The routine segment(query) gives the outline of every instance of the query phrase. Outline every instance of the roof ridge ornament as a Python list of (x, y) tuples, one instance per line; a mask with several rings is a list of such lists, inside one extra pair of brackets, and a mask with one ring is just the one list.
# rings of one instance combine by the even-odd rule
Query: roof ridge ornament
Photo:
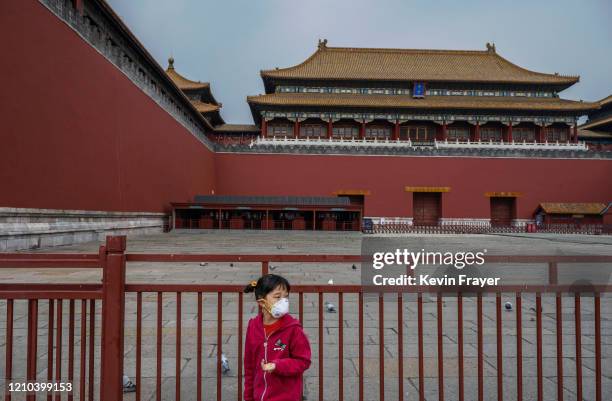
[(324, 40), (319, 39), (318, 42), (318, 48), (319, 50), (323, 50), (327, 48), (327, 39), (322, 39)]
[(168, 69), (174, 69), (174, 59), (171, 55), (168, 59)]
[(486, 44), (486, 48), (488, 53), (496, 53), (496, 48), (494, 42), (489, 43), (488, 41)]

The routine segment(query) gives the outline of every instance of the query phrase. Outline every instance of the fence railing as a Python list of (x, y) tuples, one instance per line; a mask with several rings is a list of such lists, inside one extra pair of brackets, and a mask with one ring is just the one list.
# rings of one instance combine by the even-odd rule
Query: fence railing
[(520, 226), (471, 223), (457, 224), (421, 225), (416, 225), (408, 223), (387, 223), (383, 224), (373, 224), (369, 226), (364, 226), (363, 232), (367, 234), (408, 234), (412, 233), (421, 234), (482, 234), (505, 233), (514, 233), (537, 232), (542, 233), (565, 234), (606, 235), (612, 234), (612, 225), (596, 224), (543, 224), (537, 226), (534, 224)]
[[(573, 335), (574, 345), (576, 399), (583, 400), (583, 376), (581, 304), (592, 301), (593, 327), (588, 329), (594, 348), (594, 392), (596, 401), (602, 401), (601, 293), (612, 292), (611, 285), (561, 285), (558, 280), (557, 265), (561, 263), (612, 263), (612, 256), (488, 256), (485, 263), (508, 264), (543, 264), (548, 266), (547, 284), (491, 286), (475, 293), (455, 288), (416, 286), (405, 288), (388, 288), (371, 293), (362, 285), (292, 285), (292, 297), (297, 297), (298, 317), (301, 322), (311, 322), (315, 333), (310, 340), (316, 347), (311, 370), (316, 370), (317, 399), (405, 399), (405, 345), (408, 340), (415, 340), (418, 355), (417, 382), (419, 400), (425, 400), (426, 383), (430, 381), (425, 372), (426, 343), (432, 336), (437, 362), (435, 378), (437, 398), (443, 401), (449, 380), (457, 378), (457, 400), (471, 399), (466, 393), (465, 334), (467, 302), (475, 302), (477, 365), (476, 400), (504, 400), (504, 364), (503, 339), (509, 336), (503, 332), (502, 295), (510, 295), (515, 299), (516, 397), (522, 401), (526, 375), (535, 378), (537, 400), (550, 399), (550, 394), (544, 394), (543, 351), (545, 345), (556, 347), (556, 400), (564, 400), (564, 364), (565, 337)], [(79, 382), (68, 399), (95, 400), (95, 378), (100, 377), (99, 400), (110, 401), (122, 400), (126, 308), (134, 306), (125, 300), (136, 298), (135, 361), (136, 400), (143, 400), (143, 355), (148, 352), (143, 349), (144, 323), (154, 323), (155, 399), (181, 399), (182, 373), (181, 369), (183, 317), (188, 306), (195, 311), (196, 341), (195, 394), (189, 392), (189, 399), (227, 399), (227, 381), (233, 381), (231, 398), (241, 400), (243, 377), (244, 306), (243, 285), (141, 283), (126, 284), (126, 264), (134, 262), (163, 263), (218, 262), (259, 263), (262, 275), (268, 272), (271, 262), (319, 264), (337, 263), (354, 264), (362, 260), (360, 255), (220, 255), (198, 254), (125, 254), (125, 237), (108, 237), (98, 254), (0, 254), (0, 268), (103, 268), (102, 284), (0, 284), (0, 300), (6, 300), (5, 385), (20, 375), (12, 369), (15, 350), (13, 336), (16, 302), (27, 301), (27, 322), (26, 379), (31, 382), (37, 381), (39, 317), (42, 300), (48, 304), (47, 338), (47, 381)], [(204, 298), (216, 301), (215, 311), (214, 392), (208, 385), (204, 389), (203, 338)], [(495, 391), (485, 384), (485, 367), (483, 302), (489, 294), (494, 297), (496, 353), (495, 358)], [(175, 303), (174, 344), (175, 361), (174, 388), (170, 389), (164, 379), (164, 350), (169, 344), (164, 338), (163, 312), (170, 294)], [(456, 304), (456, 334), (457, 376), (445, 374), (444, 356), (451, 346), (444, 341), (444, 335), (450, 335), (442, 305), (451, 301)], [(523, 363), (525, 297), (534, 297), (536, 360), (535, 368)], [(554, 297), (555, 343), (547, 344), (543, 338), (542, 296)], [(344, 340), (352, 334), (357, 334), (357, 364), (355, 378), (347, 377), (344, 354), (351, 345)], [(573, 332), (564, 332), (563, 292), (572, 295), (574, 307)], [(366, 347), (377, 347), (375, 358), (378, 366), (377, 380), (365, 375)], [(236, 378), (226, 377), (222, 373), (223, 353), (228, 351), (236, 356)], [(435, 328), (429, 327), (424, 315), (427, 293), (435, 301)], [(227, 322), (224, 315), (237, 315), (232, 350), (225, 339)], [(325, 298), (333, 295), (337, 305), (337, 321), (325, 315)], [(143, 313), (143, 299), (152, 299), (146, 294), (152, 294), (156, 313)], [(68, 303), (68, 342), (64, 341), (63, 304)], [(329, 336), (335, 336), (337, 356), (330, 355), (326, 341)], [(329, 358), (336, 363), (334, 384), (324, 370), (330, 368)], [(363, 311), (373, 300), (376, 318), (367, 318)], [(416, 321), (407, 319), (406, 305), (416, 309)], [(416, 326), (416, 338), (408, 339), (407, 323)], [(389, 323), (389, 299), (396, 304), (394, 319)], [(186, 293), (196, 297), (198, 305), (185, 305)], [(396, 391), (392, 397), (385, 381), (396, 381)], [(101, 324), (96, 319), (96, 303), (101, 300)], [(75, 352), (76, 330), (80, 330), (80, 351)], [(394, 345), (395, 353), (390, 362), (385, 350)], [(62, 370), (63, 353), (68, 352), (67, 371)], [(351, 316), (358, 327), (344, 325)], [(29, 393), (26, 400), (36, 400), (36, 394)], [(5, 389), (5, 400), (11, 400), (11, 393)], [(376, 325), (376, 334), (370, 333), (372, 323)], [(65, 396), (56, 392), (55, 399), (60, 400)], [(391, 365), (396, 374), (387, 372)], [(312, 301), (306, 306), (306, 296)]]

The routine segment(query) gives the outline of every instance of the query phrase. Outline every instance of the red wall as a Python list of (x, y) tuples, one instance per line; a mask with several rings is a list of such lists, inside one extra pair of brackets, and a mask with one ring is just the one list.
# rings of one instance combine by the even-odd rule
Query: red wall
[(166, 112), (157, 105), (116, 68), (60, 20), (35, 0), (13, 0), (0, 2), (0, 35), (3, 44), (0, 70), (0, 206), (97, 210), (144, 211), (163, 211), (170, 201), (191, 201), (194, 195), (208, 193), (214, 188), (214, 155)]
[(306, 155), (222, 154), (216, 154), (217, 191), (221, 194), (264, 195), (306, 195), (331, 196), (334, 191), (341, 189), (362, 189), (371, 191), (371, 195), (365, 197), (365, 216), (412, 217), (412, 193), (405, 192), (405, 186), (418, 186), (451, 187), (450, 192), (442, 194), (442, 217), (490, 218), (489, 198), (484, 196), (484, 192), (519, 192), (523, 194), (517, 200), (517, 218), (530, 218), (539, 202), (612, 202), (612, 186), (609, 181), (612, 174), (612, 160), (475, 158), (433, 157), (341, 156)]

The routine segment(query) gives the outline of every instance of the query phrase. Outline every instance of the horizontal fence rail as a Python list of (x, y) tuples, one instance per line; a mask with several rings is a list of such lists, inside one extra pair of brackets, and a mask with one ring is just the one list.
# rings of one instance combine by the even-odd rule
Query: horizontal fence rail
[[(594, 400), (603, 401), (602, 376), (602, 298), (612, 291), (610, 284), (570, 285), (557, 283), (558, 263), (612, 263), (612, 256), (487, 256), (486, 263), (509, 264), (542, 264), (548, 266), (548, 284), (490, 286), (479, 292), (454, 288), (416, 286), (373, 291), (361, 285), (292, 285), (291, 300), (313, 346), (312, 364), (305, 376), (309, 399), (327, 400), (414, 399), (463, 400), (533, 399), (542, 400), (583, 399), (587, 384), (592, 384)], [(270, 262), (316, 264), (361, 262), (361, 255), (258, 255), (146, 254), (125, 253), (125, 237), (110, 237), (97, 255), (63, 254), (0, 254), (0, 268), (52, 267), (99, 268), (104, 272), (102, 284), (59, 284), (0, 283), (0, 297), (6, 317), (4, 385), (25, 377), (28, 381), (69, 382), (74, 385), (71, 393), (53, 393), (53, 400), (123, 400), (121, 375), (128, 365), (136, 383), (135, 400), (176, 400), (243, 399), (243, 382), (245, 319), (257, 311), (252, 300), (245, 301), (242, 285), (143, 283), (125, 283), (126, 263), (216, 262), (259, 263), (262, 275), (268, 272)], [(545, 383), (544, 349), (555, 349), (554, 395)], [(582, 341), (588, 333), (593, 346), (593, 375), (586, 375)], [(25, 314), (26, 349), (17, 349), (17, 310)], [(475, 357), (468, 357), (467, 338), (475, 335)], [(567, 373), (568, 350), (573, 361), (572, 377)], [(28, 393), (27, 401), (44, 398), (45, 394)], [(544, 325), (553, 324), (552, 336), (544, 336)], [(510, 344), (514, 350), (511, 366), (506, 361)], [(508, 298), (515, 302), (509, 312), (504, 303)], [(4, 400), (17, 397), (5, 389)], [(335, 315), (329, 313), (329, 299), (333, 301)], [(194, 392), (184, 389), (195, 381)], [(510, 398), (509, 384), (517, 397)], [(571, 331), (564, 330), (566, 324), (574, 325)], [(535, 365), (526, 361), (535, 356)], [(223, 373), (228, 364), (232, 373)], [(575, 389), (569, 397), (567, 387)], [(444, 339), (457, 338), (450, 343)]]

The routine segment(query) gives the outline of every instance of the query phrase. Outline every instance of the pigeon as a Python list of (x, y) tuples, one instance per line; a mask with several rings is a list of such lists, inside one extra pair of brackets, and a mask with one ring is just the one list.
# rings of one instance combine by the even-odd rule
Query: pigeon
[(336, 309), (335, 305), (328, 301), (325, 301), (324, 305), (328, 313), (336, 313)]
[(353, 270), (357, 270), (357, 268), (355, 264), (353, 264), (352, 267)]
[(334, 283), (333, 279), (329, 279), (328, 281), (328, 285), (333, 285)]
[(275, 270), (278, 266), (274, 266), (270, 265), (269, 267), (269, 271), (270, 269), (271, 271)]
[(201, 262), (200, 265), (201, 266), (203, 267), (208, 265), (208, 263), (206, 262)]
[(222, 373), (224, 374), (230, 371), (229, 362), (225, 354), (223, 352), (221, 355), (221, 365)]
[(136, 390), (136, 385), (132, 382), (128, 376), (124, 375), (123, 376), (123, 391), (124, 393), (128, 393), (135, 392)]
[(511, 311), (512, 309), (512, 303), (510, 302), (506, 302), (504, 306), (506, 307), (504, 308), (508, 311)]

